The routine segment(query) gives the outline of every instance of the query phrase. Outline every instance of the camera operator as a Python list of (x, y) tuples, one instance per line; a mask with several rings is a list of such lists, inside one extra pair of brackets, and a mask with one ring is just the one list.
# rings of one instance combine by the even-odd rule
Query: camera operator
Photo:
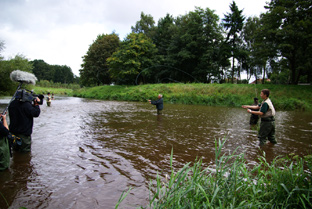
[(37, 97), (34, 98), (33, 101), (24, 101), (16, 97), (14, 101), (12, 101), (9, 107), (9, 114), (10, 122), (9, 129), (11, 133), (22, 139), (22, 144), (19, 146), (15, 146), (14, 149), (20, 152), (30, 152), (31, 150), (31, 136), (33, 129), (33, 119), (34, 117), (38, 117), (40, 114), (40, 109), (39, 105), (42, 101)]

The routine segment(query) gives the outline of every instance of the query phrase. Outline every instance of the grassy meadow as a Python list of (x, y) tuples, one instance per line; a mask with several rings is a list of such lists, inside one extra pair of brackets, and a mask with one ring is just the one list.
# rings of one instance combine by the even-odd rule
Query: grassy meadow
[(257, 96), (261, 102), (260, 94), (261, 90), (266, 88), (271, 90), (270, 98), (277, 110), (285, 110), (312, 111), (312, 86), (286, 85), (256, 84), (204, 84), (200, 83), (184, 84), (179, 83), (177, 84), (152, 84), (132, 86), (109, 86), (107, 85), (74, 90), (69, 95), (78, 97), (99, 99), (103, 100), (134, 101), (144, 102), (150, 99), (157, 99), (157, 94), (163, 94), (164, 103), (198, 105), (220, 106), (239, 107), (243, 104), (249, 104), (253, 103), (253, 98)]

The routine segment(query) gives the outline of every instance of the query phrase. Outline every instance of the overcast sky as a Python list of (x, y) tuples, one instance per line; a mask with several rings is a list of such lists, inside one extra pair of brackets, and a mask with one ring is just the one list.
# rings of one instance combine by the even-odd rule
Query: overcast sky
[[(12, 58), (16, 55), (21, 54), (30, 60), (41, 59), (47, 63), (53, 65), (66, 65), (70, 67), (75, 75), (79, 76), (79, 70), (82, 63), (82, 58), (86, 53), (89, 47), (99, 34), (109, 34), (114, 31), (122, 40), (131, 32), (131, 28), (140, 18), (141, 12), (151, 15), (157, 25), (158, 20), (169, 14), (175, 17), (182, 15), (195, 10), (195, 5), (204, 9), (209, 8), (215, 11), (220, 19), (224, 18), (224, 14), (231, 12), (229, 6), (232, 0), (0, 0), (0, 40), (5, 42), (5, 47), (1, 54), (6, 59)], [(239, 9), (243, 9), (243, 15), (248, 16), (258, 16), (266, 11), (264, 8), (268, 0), (235, 0)]]

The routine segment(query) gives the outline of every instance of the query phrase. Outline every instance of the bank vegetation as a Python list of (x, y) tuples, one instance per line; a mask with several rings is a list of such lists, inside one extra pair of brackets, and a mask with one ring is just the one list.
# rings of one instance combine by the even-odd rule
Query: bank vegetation
[(312, 111), (312, 86), (289, 85), (253, 84), (214, 84), (190, 83), (186, 84), (176, 83), (171, 84), (152, 84), (132, 86), (120, 85), (111, 86), (109, 85), (77, 89), (73, 91), (71, 95), (76, 97), (89, 98), (104, 100), (129, 101), (145, 102), (149, 99), (157, 99), (157, 94), (162, 94), (164, 99), (164, 103), (171, 104), (203, 105), (216, 106), (239, 107), (243, 104), (249, 104), (253, 103), (253, 98), (258, 97), (261, 102), (260, 93), (262, 89), (270, 89), (271, 93), (270, 97), (276, 109), (281, 110)]
[[(266, 160), (265, 153), (257, 158), (257, 163), (252, 166), (247, 163), (244, 157), (244, 153), (239, 153), (224, 154), (222, 148), (226, 142), (220, 140), (215, 142), (215, 164), (212, 166), (205, 167), (200, 159), (194, 163), (189, 163), (179, 170), (174, 170), (172, 163), (173, 155), (171, 152), (171, 173), (167, 176), (160, 172), (156, 179), (156, 184), (151, 182), (149, 204), (148, 208), (164, 208), (168, 209), (183, 208), (312, 208), (312, 187), (311, 178), (312, 160), (311, 155), (301, 157), (291, 154), (287, 156), (275, 158), (271, 163)], [(120, 201), (127, 198), (125, 193), (115, 207), (118, 208)]]

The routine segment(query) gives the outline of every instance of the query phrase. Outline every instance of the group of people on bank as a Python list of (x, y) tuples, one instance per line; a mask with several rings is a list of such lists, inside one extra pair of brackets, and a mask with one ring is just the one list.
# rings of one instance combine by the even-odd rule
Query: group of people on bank
[[(33, 129), (33, 118), (40, 116), (40, 99), (36, 98), (33, 102), (24, 102), (17, 99), (14, 100), (10, 103), (9, 108), (10, 125), (8, 125), (5, 114), (0, 114), (2, 121), (0, 124), (0, 171), (8, 168), (10, 163), (11, 146), (17, 152), (31, 152), (31, 136)], [(261, 119), (260, 128), (258, 136), (259, 140), (259, 146), (265, 145), (267, 138), (270, 143), (275, 144), (277, 143), (275, 136), (275, 110), (273, 104), (269, 98), (270, 92), (268, 89), (262, 89), (260, 96), (263, 100), (261, 104), (258, 103), (258, 98), (254, 98), (254, 104), (250, 105), (243, 105), (242, 108), (247, 109), (247, 112), (251, 114), (250, 121), (250, 125), (257, 124), (260, 117)], [(156, 101), (148, 100), (149, 103), (156, 106), (157, 111), (157, 115), (161, 115), (164, 106), (163, 103), (163, 97), (160, 93)], [(48, 92), (47, 104), (49, 107), (54, 96), (53, 94), (51, 98)], [(12, 138), (21, 143), (12, 143)], [(11, 140), (7, 139), (11, 137)]]

